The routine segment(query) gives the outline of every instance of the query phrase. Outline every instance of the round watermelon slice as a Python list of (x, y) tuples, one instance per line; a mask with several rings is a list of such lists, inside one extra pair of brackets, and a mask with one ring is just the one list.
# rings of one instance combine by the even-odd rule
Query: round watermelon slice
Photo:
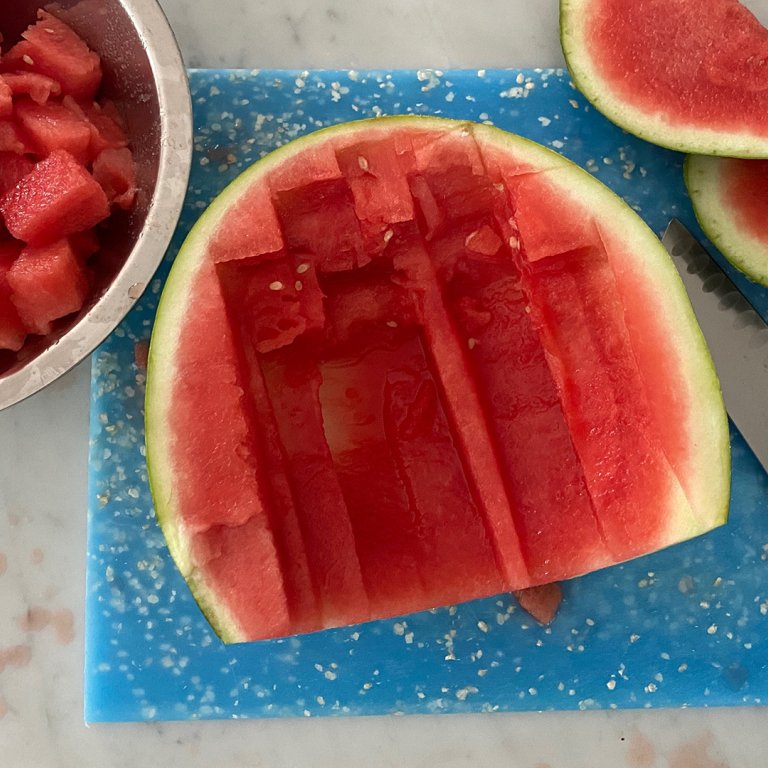
[(584, 171), (538, 144), (487, 126), (426, 117), (392, 117), (328, 128), (281, 147), (243, 173), (204, 213), (181, 249), (162, 294), (149, 354), (146, 409), (147, 453), (156, 512), (174, 558), (214, 628), (228, 643), (267, 638), (386, 617), (571, 578), (688, 539), (725, 522), (729, 489), (728, 426), (714, 369), (676, 270), (655, 236), (626, 204)]
[(750, 160), (690, 155), (685, 160), (685, 180), (698, 221), (707, 235), (729, 261), (754, 281), (768, 287), (768, 160)]
[(653, 143), (676, 150), (700, 154), (752, 158), (768, 158), (768, 31), (747, 8), (736, 0), (709, 0), (705, 4), (694, 0), (633, 0), (560, 0), (561, 43), (574, 83), (597, 109), (622, 128)]

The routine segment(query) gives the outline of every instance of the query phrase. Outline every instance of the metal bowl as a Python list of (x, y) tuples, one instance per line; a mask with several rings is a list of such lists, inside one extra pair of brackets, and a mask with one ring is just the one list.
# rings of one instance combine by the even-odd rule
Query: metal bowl
[[(0, 411), (45, 387), (84, 359), (113, 331), (144, 291), (161, 262), (179, 218), (188, 182), (192, 149), (192, 127), (191, 104), (186, 73), (180, 51), (166, 19), (156, 0), (62, 0), (47, 8), (69, 24), (101, 55), (104, 74), (102, 94), (116, 103), (125, 118), (137, 167), (139, 194), (131, 214), (114, 214), (100, 234), (102, 247), (95, 262), (97, 274), (90, 302), (75, 316), (59, 322), (50, 336), (31, 338), (19, 354), (0, 353)], [(16, 0), (0, 3), (0, 28), (6, 41), (14, 41), (35, 18), (41, 0)]]

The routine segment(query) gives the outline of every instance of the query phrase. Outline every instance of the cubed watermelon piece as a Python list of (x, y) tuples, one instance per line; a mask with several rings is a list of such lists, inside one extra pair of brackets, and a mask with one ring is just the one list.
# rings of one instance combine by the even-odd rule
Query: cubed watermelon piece
[(242, 631), (252, 633), (255, 637), (259, 631), (268, 637), (287, 632), (290, 627), (288, 610), (281, 571), (277, 566), (274, 539), (263, 515), (255, 514), (240, 526), (215, 525), (194, 535), (192, 548), (197, 562), (204, 565), (210, 585), (220, 594), (228, 594), (230, 601), (229, 606), (233, 615), (240, 618)]
[(0, 119), (6, 119), (11, 117), (13, 112), (13, 93), (9, 85), (0, 76)]
[(54, 243), (40, 247), (27, 246), (13, 263), (7, 275), (7, 280), (12, 292), (12, 300), (24, 325), (31, 333), (46, 334), (51, 331), (51, 323), (57, 319), (78, 311), (82, 308), (89, 288), (89, 275), (66, 240), (60, 240)]
[(34, 163), (25, 156), (16, 154), (12, 152), (0, 152), (0, 198), (16, 186), (19, 181), (34, 169)]
[(61, 92), (61, 85), (55, 80), (45, 75), (33, 72), (14, 72), (0, 75), (0, 93), (2, 89), (2, 82), (10, 88), (13, 96), (28, 95), (35, 103), (44, 104), (53, 96), (59, 96)]
[[(366, 255), (359, 221), (355, 212), (353, 197), (347, 182), (343, 179), (313, 182), (305, 186), (279, 192), (274, 195), (274, 203), (287, 245), (290, 250), (314, 255), (321, 273), (349, 270), (370, 262), (370, 257)], [(328, 221), (334, 221), (334, 226), (328, 227)]]
[(135, 200), (137, 188), (136, 168), (131, 151), (126, 147), (121, 148), (107, 148), (100, 152), (93, 164), (93, 177), (101, 186), (112, 205), (125, 210), (130, 210)]
[(21, 244), (13, 243), (0, 243), (0, 350), (18, 351), (23, 345), (27, 335), (27, 331), (19, 316), (16, 308), (11, 299), (11, 288), (7, 279), (8, 273), (21, 250)]
[(28, 152), (32, 149), (27, 144), (22, 135), (21, 135), (15, 122), (11, 120), (0, 120), (0, 152), (11, 152), (22, 155)]
[(119, 149), (128, 146), (128, 139), (124, 129), (116, 118), (114, 107), (108, 109), (101, 107), (97, 102), (90, 105), (81, 105), (82, 112), (91, 125), (91, 152), (94, 157), (106, 149)]
[(306, 263), (295, 264), (284, 257), (278, 260), (245, 262), (241, 261), (225, 262), (218, 266), (219, 275), (226, 287), (226, 295), (235, 312), (242, 315), (244, 328), (250, 341), (258, 353), (266, 353), (290, 344), (301, 335), (308, 331), (322, 329), (324, 324), (323, 296), (314, 270)]
[(220, 263), (260, 257), (267, 260), (279, 257), (284, 254), (284, 240), (276, 212), (270, 198), (270, 193), (267, 183), (252, 185), (227, 214), (224, 226), (219, 227), (208, 243), (208, 253), (213, 263)]
[(86, 230), (86, 231), (70, 235), (68, 239), (73, 250), (78, 257), (84, 262), (91, 256), (99, 251), (100, 245), (98, 237), (93, 230)]
[(39, 10), (37, 23), (29, 27), (23, 34), (24, 39), (7, 52), (3, 59), (3, 66), (6, 71), (15, 69), (40, 73), (55, 79), (61, 84), (61, 92), (82, 100), (92, 100), (100, 86), (102, 74), (100, 59), (74, 30), (62, 21), (44, 10)]
[(27, 101), (18, 101), (15, 106), (15, 114), (18, 122), (40, 155), (46, 156), (55, 150), (66, 150), (83, 164), (87, 161), (91, 138), (91, 128), (89, 123), (61, 104), (48, 104), (42, 105)]
[(355, 213), (359, 219), (367, 253), (376, 256), (383, 251), (387, 241), (390, 224), (414, 220), (414, 206), (407, 180), (400, 167), (393, 143), (389, 141), (369, 141), (359, 143), (337, 150), (337, 160), (351, 190), (354, 200)]
[(54, 150), (49, 157), (37, 164), (33, 171), (23, 178), (0, 202), (0, 211), (3, 215), (9, 232), (16, 238), (32, 244), (51, 242), (71, 234), (88, 230), (109, 215), (109, 203), (101, 187), (72, 155), (62, 150)]

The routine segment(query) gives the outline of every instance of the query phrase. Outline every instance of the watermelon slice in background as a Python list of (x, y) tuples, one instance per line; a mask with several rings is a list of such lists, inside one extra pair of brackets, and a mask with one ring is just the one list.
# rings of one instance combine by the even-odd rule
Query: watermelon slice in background
[(678, 0), (674, 2), (656, 0), (560, 0), (561, 43), (573, 81), (597, 109), (622, 128), (653, 143), (673, 149), (692, 153), (750, 158), (768, 158), (768, 31), (746, 7), (736, 0)]
[[(431, 118), (401, 117), (341, 125), (292, 142), (258, 162), (228, 187), (200, 218), (174, 263), (161, 299), (149, 355), (146, 403), (147, 456), (157, 516), (175, 560), (208, 618), (227, 643), (275, 637), (452, 603), (576, 576), (695, 536), (725, 522), (730, 488), (727, 422), (714, 369), (676, 270), (657, 239), (626, 205), (587, 173), (539, 145), (486, 126)], [(541, 616), (558, 596), (543, 595)]]
[(691, 155), (686, 158), (684, 170), (686, 185), (699, 223), (707, 235), (729, 261), (753, 280), (768, 287), (768, 160), (749, 160)]

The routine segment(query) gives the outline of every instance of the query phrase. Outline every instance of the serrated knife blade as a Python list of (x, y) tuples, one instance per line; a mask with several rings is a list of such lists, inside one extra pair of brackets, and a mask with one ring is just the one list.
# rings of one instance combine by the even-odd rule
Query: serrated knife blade
[(672, 219), (662, 238), (662, 242), (670, 255), (681, 276), (700, 326), (709, 347), (719, 378), (728, 414), (764, 468), (768, 471), (768, 325), (718, 264), (679, 220)]

